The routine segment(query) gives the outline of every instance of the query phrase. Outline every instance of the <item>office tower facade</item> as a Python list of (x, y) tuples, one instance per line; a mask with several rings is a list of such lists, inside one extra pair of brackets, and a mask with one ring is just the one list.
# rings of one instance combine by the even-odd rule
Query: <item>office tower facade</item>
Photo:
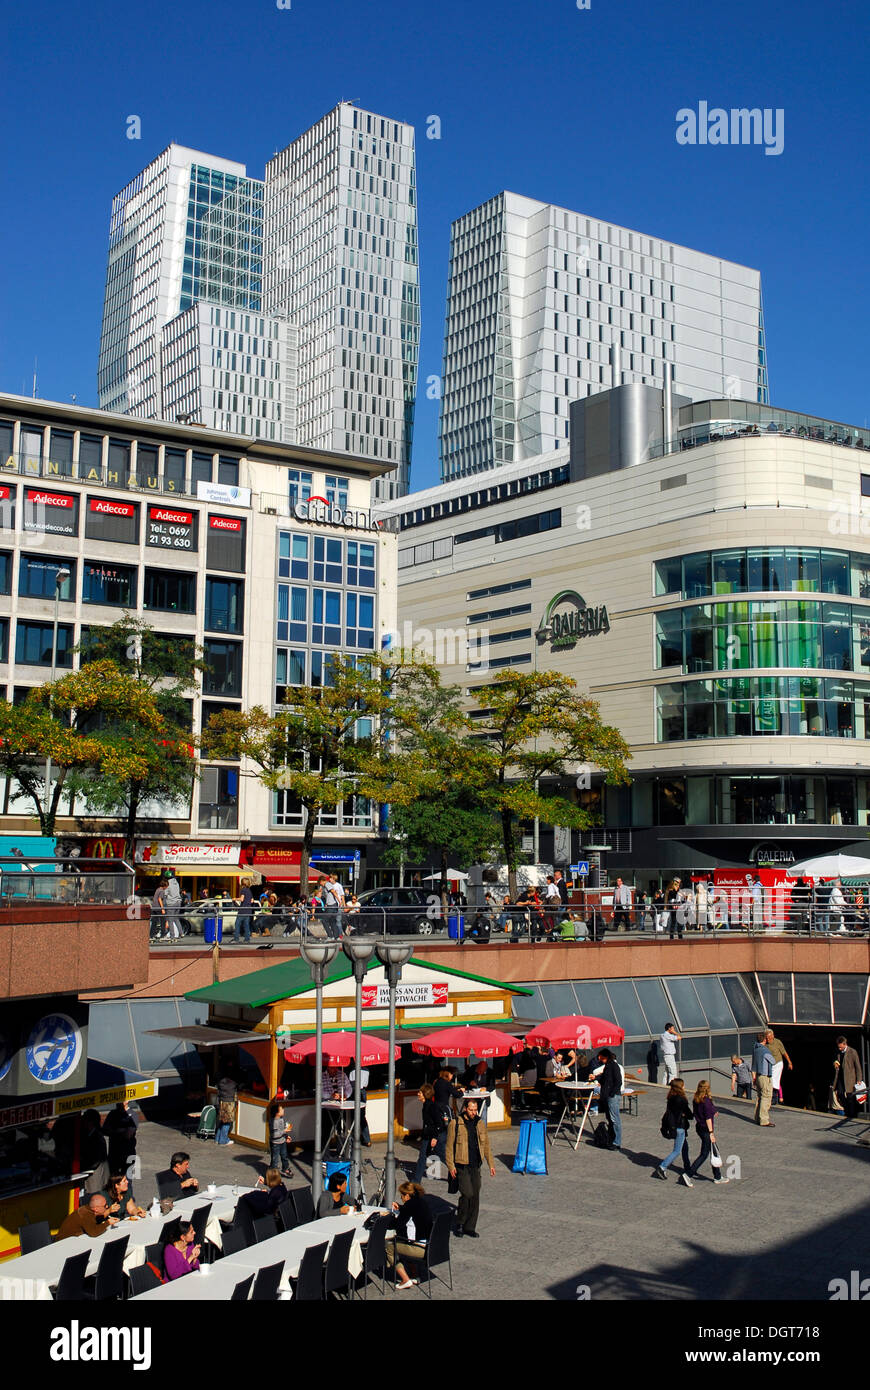
[(662, 388), (667, 362), (674, 391), (695, 401), (721, 396), (765, 403), (769, 400), (760, 272), (543, 202), (504, 192), (457, 220), (452, 226), (440, 430), (441, 477), (445, 482), (563, 448), (568, 438), (568, 403), (630, 381)]
[(266, 168), (264, 298), (269, 311), (287, 316), (299, 332), (297, 434), (299, 444), (350, 452), (391, 464), (395, 472), (375, 481), (375, 500), (402, 496), (408, 491), (417, 375), (420, 315), (414, 141), (413, 127), (342, 103), (270, 161)]
[(262, 314), (263, 182), (247, 178), (245, 166), (172, 144), (113, 200), (98, 380), (100, 407), (146, 419), (180, 419), (276, 442), (292, 440), (295, 373), (295, 336), (286, 321)]

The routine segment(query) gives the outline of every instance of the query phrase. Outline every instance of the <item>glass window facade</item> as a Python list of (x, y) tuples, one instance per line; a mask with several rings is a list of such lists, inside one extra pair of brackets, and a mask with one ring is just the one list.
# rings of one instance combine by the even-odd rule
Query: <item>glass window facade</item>
[(129, 608), (137, 605), (138, 571), (133, 567), (101, 562), (95, 563), (84, 562), (82, 569), (82, 602)]
[(19, 566), (19, 579), (18, 590), (19, 596), (55, 599), (57, 574), (62, 569), (67, 570), (67, 578), (60, 584), (59, 593), (60, 601), (70, 601), (74, 598), (75, 584), (75, 560), (21, 554)]
[(665, 611), (656, 615), (656, 667), (679, 667), (687, 673), (739, 669), (779, 667), (870, 672), (870, 609), (839, 603), (800, 599), (738, 601)]
[(750, 774), (723, 775), (699, 774), (691, 776), (664, 776), (635, 781), (631, 788), (631, 824), (637, 827), (656, 825), (726, 825), (795, 824), (870, 825), (870, 778), (865, 776)]
[(207, 577), (206, 582), (205, 627), (209, 631), (233, 633), (241, 633), (243, 629), (244, 597), (244, 586), (242, 581)]
[(204, 644), (205, 670), (203, 674), (203, 694), (235, 696), (241, 696), (242, 670), (242, 643), (206, 640)]
[[(17, 663), (46, 666), (52, 666), (52, 645), (53, 623), (48, 623), (27, 621), (19, 618), (16, 624), (16, 649), (15, 659)], [(73, 629), (71, 625), (59, 624), (57, 630), (57, 640), (55, 665), (60, 668), (72, 667)]]
[(838, 678), (784, 676), (766, 677), (745, 677), (676, 683), (656, 687), (657, 742), (685, 741), (701, 738), (728, 738), (767, 735), (816, 736), (863, 739), (870, 737), (870, 683)]
[(191, 613), (196, 612), (196, 591), (197, 583), (196, 574), (157, 569), (146, 569), (144, 579), (144, 594), (143, 605), (145, 609)]
[(812, 592), (859, 597), (870, 597), (870, 557), (842, 550), (801, 547), (756, 547), (688, 554), (660, 560), (654, 565), (654, 593), (659, 596), (669, 594), (688, 599), (731, 593), (777, 591)]

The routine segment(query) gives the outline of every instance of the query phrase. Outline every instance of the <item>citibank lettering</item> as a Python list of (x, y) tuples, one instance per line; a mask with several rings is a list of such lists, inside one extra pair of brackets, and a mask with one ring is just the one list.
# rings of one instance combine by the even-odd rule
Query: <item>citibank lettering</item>
[(306, 501), (299, 501), (294, 505), (293, 514), (298, 521), (309, 521), (342, 526), (349, 528), (376, 531), (381, 529), (369, 512), (363, 509), (349, 509), (330, 503), (323, 497), (312, 497)]
[(575, 591), (563, 591), (550, 601), (541, 626), (536, 635), (541, 643), (549, 638), (553, 649), (571, 647), (581, 638), (605, 634), (611, 629), (606, 605), (588, 606), (580, 594)]

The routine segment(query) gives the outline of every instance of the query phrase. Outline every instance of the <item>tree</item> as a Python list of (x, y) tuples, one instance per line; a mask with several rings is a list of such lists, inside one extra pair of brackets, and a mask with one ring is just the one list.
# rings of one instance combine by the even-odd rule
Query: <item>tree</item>
[(79, 648), (83, 671), (94, 662), (109, 661), (129, 675), (150, 698), (163, 724), (157, 739), (150, 728), (116, 711), (110, 722), (113, 735), (125, 749), (122, 772), (93, 778), (73, 776), (73, 787), (86, 795), (89, 811), (124, 820), (125, 856), (132, 860), (141, 805), (152, 799), (170, 807), (189, 808), (196, 765), (191, 729), (191, 698), (196, 689), (196, 674), (204, 668), (193, 643), (183, 639), (159, 637), (144, 620), (127, 616), (105, 629), (93, 629)]
[(500, 822), (503, 854), (508, 868), (511, 896), (516, 897), (519, 847), (516, 830), (518, 820), (538, 817), (549, 824), (585, 828), (594, 822), (591, 814), (563, 795), (541, 793), (539, 782), (543, 776), (566, 777), (571, 771), (569, 764), (594, 765), (603, 771), (608, 784), (629, 781), (625, 764), (632, 754), (618, 730), (601, 722), (598, 703), (576, 693), (576, 682), (556, 672), (498, 673), (492, 685), (475, 693), (476, 704), (489, 712), (478, 728), (485, 738), (484, 762), (489, 768), (490, 803)]
[(369, 766), (372, 749), (379, 736), (380, 718), (387, 706), (387, 694), (375, 656), (358, 665), (355, 659), (336, 654), (327, 663), (326, 684), (319, 687), (289, 687), (284, 705), (272, 716), (260, 705), (248, 710), (224, 710), (211, 717), (201, 736), (201, 748), (208, 758), (246, 760), (254, 765), (259, 780), (273, 791), (280, 790), (293, 799), (303, 815), (300, 881), (303, 893), (307, 890), (309, 865), (318, 815), (354, 794), (370, 795), (363, 781), (363, 763)]
[[(5, 775), (18, 781), (20, 797), (31, 798), (43, 835), (53, 836), (62, 791), (70, 775), (87, 776), (96, 782), (145, 776), (151, 750), (162, 739), (167, 743), (160, 756), (175, 757), (178, 751), (150, 690), (110, 661), (101, 659), (34, 689), (22, 705), (0, 704), (0, 765)], [(46, 799), (45, 757), (51, 757), (53, 789)], [(123, 731), (133, 725), (140, 735), (132, 744)]]

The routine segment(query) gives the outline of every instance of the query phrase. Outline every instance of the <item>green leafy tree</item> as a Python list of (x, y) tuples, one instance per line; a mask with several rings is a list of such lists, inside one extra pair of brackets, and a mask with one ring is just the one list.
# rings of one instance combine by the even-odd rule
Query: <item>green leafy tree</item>
[(493, 684), (474, 694), (478, 707), (488, 711), (486, 718), (476, 722), (480, 733), (485, 735), (483, 762), (489, 768), (489, 802), (500, 823), (503, 855), (508, 868), (511, 897), (516, 897), (519, 852), (518, 821), (536, 818), (549, 824), (585, 828), (593, 823), (593, 816), (563, 794), (541, 792), (540, 781), (544, 776), (564, 778), (575, 773), (577, 764), (600, 768), (609, 784), (629, 781), (625, 764), (631, 755), (627, 744), (617, 729), (602, 723), (598, 703), (577, 693), (576, 682), (556, 672), (497, 673)]

